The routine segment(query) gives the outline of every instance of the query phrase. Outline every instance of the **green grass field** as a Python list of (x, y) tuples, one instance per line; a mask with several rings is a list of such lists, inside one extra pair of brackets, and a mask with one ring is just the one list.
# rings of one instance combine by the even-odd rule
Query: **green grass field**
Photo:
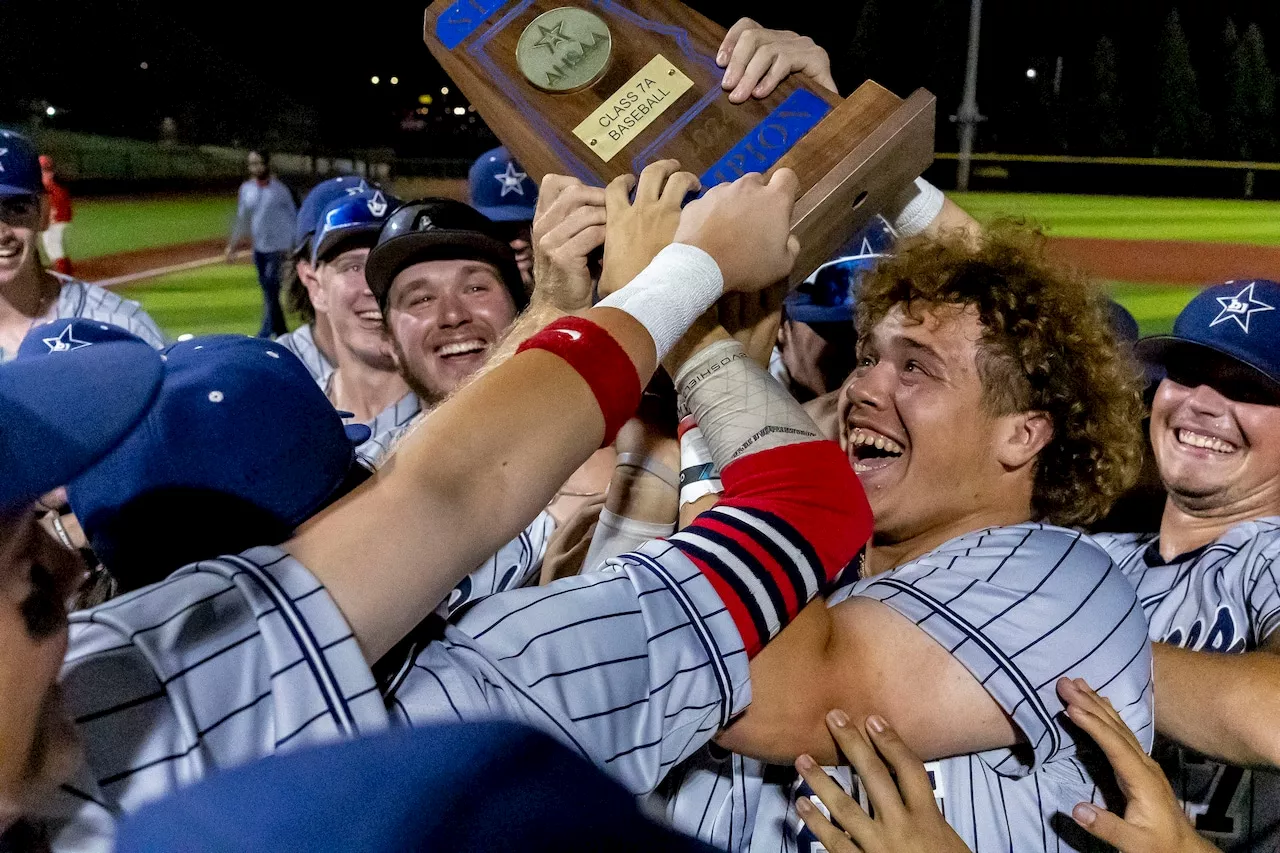
[[(1040, 223), (1052, 235), (1121, 239), (1169, 239), (1280, 245), (1280, 203), (1190, 199), (1163, 199), (1032, 194), (972, 193), (951, 196), (981, 221), (1009, 215)], [(230, 196), (155, 200), (86, 202), (77, 209), (76, 227), (69, 235), (73, 257), (226, 235), (235, 202)], [(220, 332), (253, 333), (257, 329), (261, 312), (259, 291), (252, 265), (215, 265), (146, 281), (120, 292), (140, 301), (171, 336)], [(1177, 313), (1194, 295), (1197, 288), (1116, 282), (1107, 284), (1116, 299), (1134, 313), (1144, 335), (1168, 331)], [(78, 230), (93, 251), (76, 251)]]
[(162, 198), (87, 200), (75, 203), (73, 224), (67, 233), (67, 251), (71, 258), (87, 258), (133, 250), (228, 236), (236, 208), (235, 194), (229, 193), (224, 196), (199, 196)]

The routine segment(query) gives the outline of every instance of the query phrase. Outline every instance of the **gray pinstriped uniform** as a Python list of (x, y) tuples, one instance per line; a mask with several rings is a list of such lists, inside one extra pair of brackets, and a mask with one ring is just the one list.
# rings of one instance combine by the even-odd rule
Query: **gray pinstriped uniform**
[(322, 387), (326, 386), (334, 368), (316, 343), (314, 337), (314, 322), (300, 327), (275, 339), (277, 343), (297, 356), (314, 380)]
[[(1097, 537), (1133, 584), (1150, 623), (1150, 639), (1194, 650), (1236, 654), (1257, 650), (1280, 627), (1280, 589), (1275, 562), (1280, 553), (1280, 516), (1239, 523), (1211, 544), (1165, 562), (1159, 553), (1159, 537), (1154, 534), (1110, 534)], [(1280, 850), (1280, 773), (1226, 766), (1161, 739), (1155, 752), (1183, 803), (1188, 816), (1206, 838), (1227, 850)]]
[[(108, 323), (121, 327), (157, 348), (166, 346), (166, 338), (155, 322), (146, 312), (138, 302), (126, 299), (103, 288), (51, 272), (62, 284), (58, 298), (45, 316), (36, 320), (32, 326), (60, 319), (81, 318)], [(0, 347), (0, 361), (10, 360), (16, 355), (16, 351), (11, 353)]]
[(747, 657), (734, 623), (706, 577), (669, 542), (652, 541), (599, 572), (482, 599), (427, 647), (393, 696), (390, 713), (349, 628), (326, 591), (306, 569), (278, 548), (265, 547), (187, 567), (158, 584), (72, 616), (70, 645), (61, 685), (86, 748), (86, 765), (56, 803), (55, 850), (108, 850), (114, 817), (220, 769), (274, 753), (383, 729), (390, 725), (454, 719), (508, 718), (541, 727), (583, 753), (637, 791), (651, 790), (670, 768), (694, 752), (749, 699)]
[[(1034, 523), (977, 531), (950, 541), (924, 557), (841, 590), (829, 599), (829, 607), (855, 595), (877, 600), (906, 617), (952, 653), (1015, 721), (1027, 745), (944, 759), (928, 765), (938, 802), (949, 824), (975, 851), (1089, 849), (1088, 838), (1056, 815), (1100, 795), (1093, 779), (1110, 776), (1104, 760), (1086, 736), (1078, 740), (1066, 723), (1054, 686), (1059, 676), (1083, 677), (1109, 697), (1146, 746), (1153, 737), (1151, 658), (1144, 617), (1130, 586), (1101, 549), (1077, 532)], [(791, 770), (708, 749), (674, 772), (660, 791), (670, 821), (678, 828), (731, 851), (815, 851), (823, 849), (798, 819), (794, 799), (812, 793)], [(868, 805), (846, 769), (830, 770)]]

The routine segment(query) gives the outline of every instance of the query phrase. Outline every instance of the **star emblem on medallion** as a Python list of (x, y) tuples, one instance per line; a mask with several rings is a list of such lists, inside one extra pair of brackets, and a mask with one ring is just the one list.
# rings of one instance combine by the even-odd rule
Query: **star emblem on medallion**
[(49, 348), (49, 353), (66, 352), (89, 346), (91, 342), (74, 338), (73, 325), (67, 325), (58, 336), (42, 339), (43, 343)]
[(537, 26), (542, 36), (532, 45), (535, 47), (546, 47), (550, 53), (554, 54), (557, 46), (562, 42), (568, 42), (573, 40), (563, 33), (564, 22), (560, 21), (550, 28), (545, 27), (540, 24)]
[(1275, 310), (1276, 307), (1254, 298), (1255, 282), (1251, 282), (1233, 296), (1228, 296), (1216, 298), (1222, 309), (1215, 319), (1208, 325), (1212, 327), (1233, 319), (1247, 335), (1249, 331), (1250, 321), (1253, 314), (1263, 312)]
[(504, 173), (492, 176), (502, 184), (500, 197), (504, 197), (510, 192), (514, 192), (523, 197), (524, 196), (523, 183), (527, 177), (526, 173), (516, 170), (514, 162), (508, 160)]

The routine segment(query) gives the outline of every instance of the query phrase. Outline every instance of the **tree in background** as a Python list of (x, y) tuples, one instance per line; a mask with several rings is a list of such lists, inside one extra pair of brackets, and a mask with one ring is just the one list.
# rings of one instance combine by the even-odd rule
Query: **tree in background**
[(1082, 94), (1081, 114), (1083, 120), (1077, 125), (1078, 131), (1076, 143), (1080, 151), (1092, 154), (1125, 154), (1128, 143), (1115, 44), (1108, 36), (1102, 36), (1096, 44), (1090, 61), (1088, 86)]
[(1189, 48), (1178, 12), (1175, 8), (1167, 18), (1157, 50), (1155, 112), (1153, 118), (1152, 153), (1157, 156), (1174, 157), (1188, 157), (1196, 154), (1207, 134), (1207, 117), (1200, 105), (1196, 71), (1193, 67)]
[(1250, 24), (1231, 56), (1228, 78), (1226, 125), (1232, 155), (1245, 160), (1259, 159), (1272, 153), (1274, 146), (1273, 124), (1275, 119), (1275, 102), (1276, 80), (1269, 66), (1261, 32), (1256, 24)]

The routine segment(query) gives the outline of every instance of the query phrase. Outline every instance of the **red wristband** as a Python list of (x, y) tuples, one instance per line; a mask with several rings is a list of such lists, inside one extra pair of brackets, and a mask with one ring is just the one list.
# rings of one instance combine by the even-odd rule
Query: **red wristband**
[(555, 321), (520, 345), (517, 352), (535, 348), (547, 351), (568, 363), (587, 383), (595, 396), (605, 422), (603, 446), (611, 445), (619, 430), (635, 413), (640, 403), (642, 388), (635, 366), (625, 351), (604, 328), (584, 318), (569, 316)]

